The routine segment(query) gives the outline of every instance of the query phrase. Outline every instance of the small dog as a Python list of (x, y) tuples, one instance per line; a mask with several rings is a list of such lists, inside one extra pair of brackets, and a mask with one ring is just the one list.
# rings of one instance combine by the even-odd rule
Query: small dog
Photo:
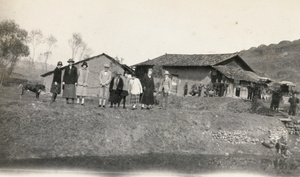
[(36, 98), (39, 99), (39, 96), (41, 91), (45, 91), (45, 85), (39, 84), (33, 84), (27, 83), (24, 87), (22, 84), (18, 87), (22, 87), (22, 90), (20, 98), (25, 94), (25, 91), (30, 91), (36, 93)]

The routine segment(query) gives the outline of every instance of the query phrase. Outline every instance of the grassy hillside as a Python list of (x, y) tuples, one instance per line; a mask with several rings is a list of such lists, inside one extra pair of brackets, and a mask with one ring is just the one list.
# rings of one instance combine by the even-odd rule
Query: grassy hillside
[(265, 45), (261, 45), (258, 47), (253, 47), (248, 50), (244, 50), (240, 52), (240, 56), (256, 70), (260, 75), (269, 77), (279, 81), (287, 80), (285, 81), (291, 81), (297, 84), (297, 89), (300, 90), (300, 71), (299, 73), (300, 65), (300, 40), (296, 40), (291, 42), (289, 41), (283, 41), (278, 44), (271, 44), (267, 46)]
[[(97, 99), (88, 99), (85, 106), (77, 105), (67, 105), (63, 99), (59, 97), (57, 102), (51, 105), (49, 95), (41, 95), (41, 101), (37, 101), (32, 93), (28, 93), (19, 100), (19, 90), (11, 88), (1, 88), (0, 93), (0, 140), (0, 158), (44, 158), (78, 156), (94, 156), (129, 155), (151, 153), (200, 154), (242, 154), (275, 155), (275, 151), (268, 149), (261, 145), (262, 141), (270, 136), (270, 132), (277, 136), (283, 136), (287, 133), (282, 123), (275, 117), (263, 116), (249, 113), (250, 103), (239, 99), (227, 98), (208, 98), (188, 97), (184, 98), (176, 97), (170, 97), (170, 109), (166, 112), (155, 107), (152, 111), (145, 110), (107, 109), (97, 108)], [(296, 156), (299, 151), (293, 151)]]

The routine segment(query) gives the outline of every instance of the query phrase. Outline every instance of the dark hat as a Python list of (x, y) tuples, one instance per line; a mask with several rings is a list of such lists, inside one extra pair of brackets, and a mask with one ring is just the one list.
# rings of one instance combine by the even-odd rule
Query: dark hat
[(136, 77), (137, 76), (136, 73), (132, 73), (132, 77)]
[(60, 60), (57, 64), (57, 66), (63, 66), (62, 62)]
[(86, 61), (84, 61), (81, 66), (83, 67), (85, 65), (87, 68), (88, 66), (88, 65)]
[(75, 63), (75, 61), (71, 58), (66, 62), (71, 63)]

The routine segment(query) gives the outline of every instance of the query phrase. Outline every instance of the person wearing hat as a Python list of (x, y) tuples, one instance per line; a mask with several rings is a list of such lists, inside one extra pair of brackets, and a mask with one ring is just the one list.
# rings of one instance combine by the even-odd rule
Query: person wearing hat
[(118, 107), (119, 107), (122, 100), (123, 100), (123, 108), (126, 109), (126, 97), (128, 96), (129, 92), (128, 93), (130, 78), (129, 79), (129, 74), (126, 70), (124, 73), (124, 74), (123, 78), (121, 75), (123, 82), (123, 87), (121, 95), (121, 99), (119, 100)]
[(81, 103), (81, 105), (84, 105), (84, 100), (87, 95), (88, 80), (89, 74), (88, 65), (86, 61), (84, 61), (81, 66), (81, 67), (78, 71), (78, 84), (76, 90), (77, 97), (77, 101), (78, 105), (80, 102), (80, 98), (82, 98)]
[(155, 90), (154, 80), (152, 74), (153, 74), (153, 70), (151, 67), (149, 70), (148, 68), (148, 73), (143, 77), (142, 82), (143, 89), (144, 91), (141, 99), (142, 107), (141, 109), (148, 108), (146, 109), (150, 109), (154, 103), (154, 88)]
[(169, 72), (167, 71), (165, 71), (164, 74), (164, 78), (161, 83), (160, 85), (159, 92), (160, 93), (162, 93), (162, 97), (163, 96), (161, 101), (160, 108), (167, 109), (168, 107), (168, 96), (171, 92), (172, 84), (172, 82), (169, 76)]
[(53, 77), (53, 79), (50, 91), (52, 94), (52, 102), (55, 102), (57, 95), (61, 93), (61, 79), (62, 73), (61, 69), (62, 65), (63, 65), (61, 61), (60, 60), (57, 64), (57, 67), (54, 69), (53, 74), (54, 72)]
[(64, 89), (63, 94), (63, 98), (66, 98), (66, 103), (69, 104), (69, 99), (72, 99), (72, 103), (74, 103), (74, 99), (76, 98), (76, 90), (75, 85), (77, 85), (78, 76), (77, 73), (77, 69), (74, 65), (74, 61), (73, 59), (69, 59), (68, 62), (69, 66), (67, 66), (64, 72), (63, 81)]
[(136, 105), (140, 103), (140, 94), (143, 93), (143, 89), (140, 81), (136, 76), (137, 75), (133, 73), (132, 76), (131, 81), (130, 79), (128, 91), (130, 94), (131, 95), (130, 100), (130, 104), (132, 104), (132, 110), (133, 110), (137, 109)]
[(110, 83), (110, 87), (109, 88), (110, 94), (109, 101), (111, 102), (111, 106), (110, 106), (111, 108), (114, 107), (116, 108), (117, 103), (119, 103), (121, 98), (121, 95), (123, 87), (123, 79), (119, 76), (121, 76), (121, 72), (117, 71), (116, 73), (116, 77), (114, 77)]
[(104, 70), (100, 72), (99, 78), (100, 82), (100, 86), (99, 101), (99, 107), (102, 107), (102, 105), (105, 109), (106, 101), (106, 100), (109, 94), (109, 88), (111, 80), (112, 74), (110, 70), (109, 72), (109, 65), (107, 64), (104, 65)]

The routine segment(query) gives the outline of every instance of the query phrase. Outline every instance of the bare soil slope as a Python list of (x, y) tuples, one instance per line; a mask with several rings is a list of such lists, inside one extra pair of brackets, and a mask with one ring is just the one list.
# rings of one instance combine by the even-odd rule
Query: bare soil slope
[(204, 154), (234, 154), (238, 153), (245, 154), (274, 155), (275, 152), (262, 146), (261, 141), (269, 136), (269, 131), (280, 136), (286, 133), (283, 125), (277, 118), (258, 115), (249, 113), (250, 103), (242, 100), (229, 98), (199, 98), (189, 97), (185, 98), (175, 97), (170, 98), (170, 109), (166, 112), (155, 107), (153, 110), (130, 110), (106, 108), (97, 108), (97, 99), (89, 99), (85, 106), (77, 105), (67, 105), (61, 97), (56, 103), (50, 104), (50, 95), (41, 95), (41, 100), (37, 101), (32, 93), (28, 93), (19, 100), (19, 89), (10, 87), (4, 87), (0, 91), (0, 158), (39, 158), (89, 156), (130, 155), (148, 153)]

